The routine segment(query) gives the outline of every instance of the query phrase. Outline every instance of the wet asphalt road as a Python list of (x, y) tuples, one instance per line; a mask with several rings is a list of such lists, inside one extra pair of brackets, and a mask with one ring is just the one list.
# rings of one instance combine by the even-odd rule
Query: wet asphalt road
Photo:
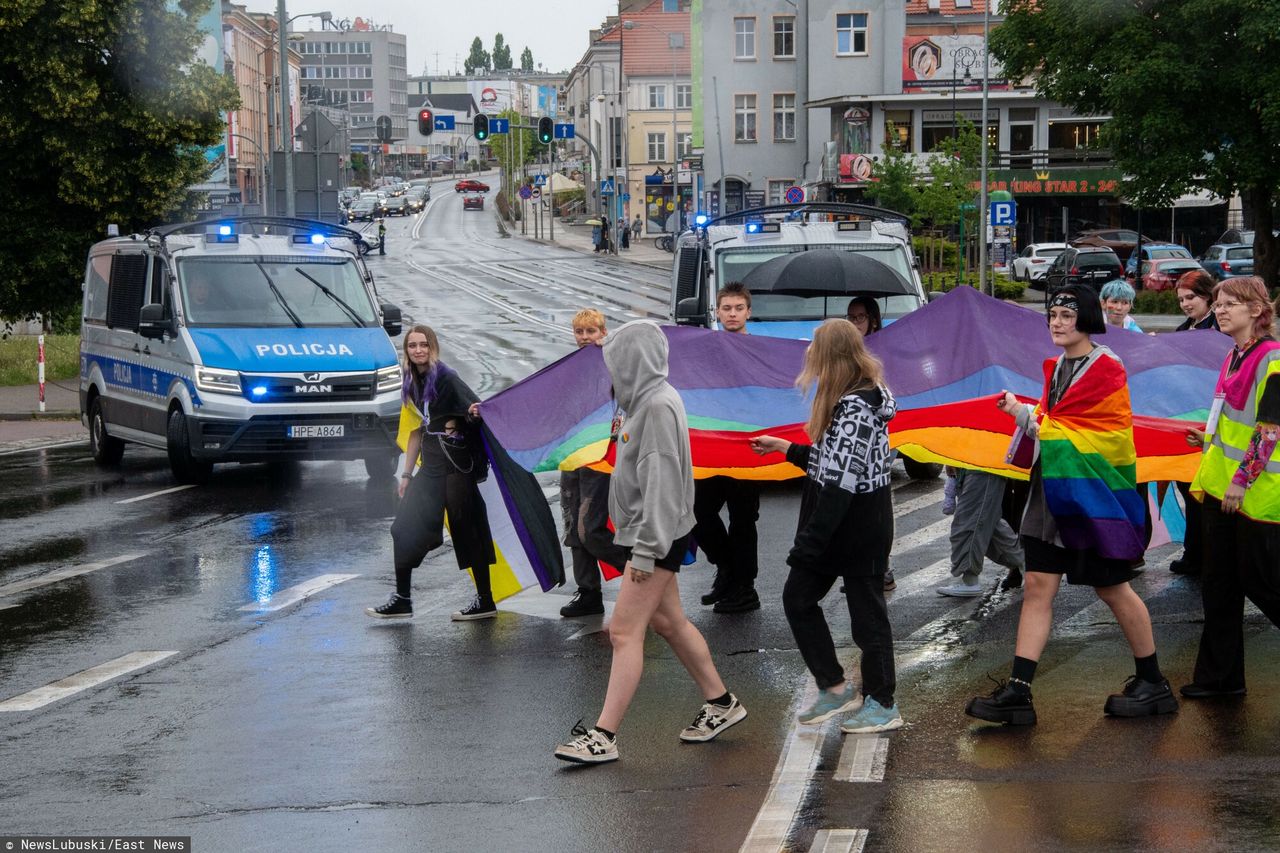
[[(749, 719), (710, 745), (684, 746), (676, 738), (700, 700), (667, 647), (650, 640), (644, 681), (621, 734), (622, 761), (598, 769), (564, 767), (549, 752), (580, 716), (591, 722), (603, 695), (610, 653), (600, 620), (560, 620), (554, 613), (572, 590), (519, 595), (491, 622), (452, 624), (447, 615), (469, 599), (470, 584), (447, 552), (434, 554), (415, 576), (416, 617), (408, 623), (375, 623), (360, 612), (389, 593), (393, 482), (367, 482), (360, 463), (220, 467), (209, 486), (157, 494), (173, 486), (162, 454), (130, 447), (120, 469), (100, 472), (78, 447), (0, 457), (0, 703), (125, 656), (154, 651), (155, 662), (33, 710), (0, 710), (0, 834), (190, 834), (197, 850), (775, 850), (1267, 850), (1280, 848), (1280, 635), (1255, 614), (1247, 622), (1250, 692), (1244, 701), (1184, 705), (1177, 716), (1136, 722), (1105, 719), (1100, 705), (1133, 669), (1119, 629), (1088, 590), (1065, 589), (1057, 601), (1054, 635), (1036, 678), (1037, 728), (1006, 731), (978, 725), (961, 714), (965, 700), (1007, 672), (1020, 594), (991, 591), (977, 600), (942, 599), (932, 591), (947, 578), (947, 520), (941, 513), (941, 483), (895, 477), (897, 590), (891, 598), (905, 729), (886, 736), (843, 738), (835, 721), (810, 731), (792, 724), (808, 680), (780, 609), (783, 568), (798, 501), (794, 486), (769, 487), (762, 505), (760, 612), (722, 617), (697, 604), (711, 573), (700, 563), (680, 575), (685, 606), (706, 635), (725, 680), (749, 708)], [(389, 256), (374, 261), (382, 295), (440, 331), (447, 359), (485, 396), (570, 350), (569, 317), (584, 304), (602, 308), (612, 324), (664, 311), (665, 273), (500, 236), (491, 212), (468, 211), (444, 184), (425, 218), (390, 222)], [(1137, 587), (1152, 608), (1162, 665), (1177, 685), (1187, 680), (1200, 628), (1197, 582), (1167, 572), (1172, 546), (1153, 551)], [(834, 593), (826, 606), (838, 643), (849, 646), (848, 616)], [(316, 591), (291, 604), (289, 591), (307, 583)], [(988, 563), (988, 587), (1003, 574)]]

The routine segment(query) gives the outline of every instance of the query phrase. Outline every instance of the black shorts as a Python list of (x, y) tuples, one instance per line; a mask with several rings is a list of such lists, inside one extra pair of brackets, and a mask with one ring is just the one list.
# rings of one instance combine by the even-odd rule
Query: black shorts
[[(675, 541), (667, 554), (663, 557), (655, 561), (655, 567), (662, 568), (678, 574), (683, 563), (684, 558), (688, 550), (688, 541), (690, 534), (686, 533)], [(633, 550), (627, 549), (627, 557), (629, 561)]]
[(1028, 535), (1021, 535), (1020, 540), (1024, 550), (1026, 571), (1065, 575), (1069, 584), (1107, 587), (1129, 582), (1141, 574), (1134, 570), (1130, 561), (1103, 557), (1091, 549), (1085, 550), (1068, 549)]

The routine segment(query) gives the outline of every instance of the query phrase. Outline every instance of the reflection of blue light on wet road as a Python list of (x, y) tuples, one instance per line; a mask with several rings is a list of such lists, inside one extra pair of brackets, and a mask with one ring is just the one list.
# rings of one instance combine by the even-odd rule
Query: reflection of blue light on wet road
[(251, 518), (250, 523), (250, 535), (256, 539), (262, 539), (269, 535), (272, 531), (274, 526), (272, 515), (268, 513), (262, 513)]
[(252, 587), (253, 599), (260, 604), (268, 604), (277, 588), (278, 582), (277, 572), (278, 568), (277, 561), (271, 546), (265, 544), (255, 552), (253, 568)]

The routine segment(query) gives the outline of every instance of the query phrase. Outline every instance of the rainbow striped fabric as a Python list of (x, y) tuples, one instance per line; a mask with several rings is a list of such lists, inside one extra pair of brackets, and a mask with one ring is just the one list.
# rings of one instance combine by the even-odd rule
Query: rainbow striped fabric
[(1138, 559), (1145, 549), (1144, 496), (1136, 490), (1137, 453), (1135, 449), (1129, 391), (1124, 367), (1114, 355), (1104, 351), (1092, 362), (1051, 411), (1046, 411), (1048, 391), (1057, 359), (1047, 359), (1044, 364), (1045, 387), (1038, 407), (1042, 414), (1039, 439), (1041, 472), (1045, 498), (1064, 545), (1075, 550), (1092, 549), (1102, 556), (1119, 559)]

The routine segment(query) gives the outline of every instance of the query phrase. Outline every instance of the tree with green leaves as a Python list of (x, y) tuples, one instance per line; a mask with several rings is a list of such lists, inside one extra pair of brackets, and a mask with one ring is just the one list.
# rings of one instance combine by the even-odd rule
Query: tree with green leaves
[(464, 71), (469, 76), (482, 71), (487, 72), (493, 67), (490, 53), (484, 50), (481, 40), (477, 35), (470, 46), (470, 53), (464, 61)]
[(537, 143), (536, 133), (529, 131), (520, 132), (515, 126), (529, 122), (514, 109), (507, 109), (495, 117), (508, 119), (512, 128), (509, 133), (493, 135), (489, 137), (489, 147), (507, 175), (516, 175), (522, 166), (535, 160), (544, 148)]
[[(973, 185), (978, 181), (981, 152), (981, 137), (971, 122), (961, 117), (958, 122), (956, 136), (943, 139), (927, 161), (925, 171), (927, 179), (916, 196), (916, 221), (929, 223), (936, 227), (946, 227), (959, 222), (962, 214), (961, 204), (973, 201), (976, 194)], [(971, 223), (966, 219), (965, 225), (968, 229)]]
[(522, 71), (530, 72), (534, 70), (534, 61), (532, 53), (529, 47), (527, 45), (523, 50), (520, 56), (520, 67)]
[[(874, 184), (872, 191), (878, 205), (909, 216), (913, 215), (916, 209), (920, 178), (914, 157), (900, 146), (886, 141), (882, 146), (882, 156), (873, 163), (871, 177)], [(896, 138), (896, 129), (890, 121), (887, 128), (887, 137)]]
[(502, 32), (495, 35), (492, 53), (492, 66), (494, 70), (510, 70), (513, 66), (512, 57), (510, 47), (506, 44)]
[(42, 313), (48, 318), (76, 313), (87, 248), (105, 237), (107, 223), (117, 223), (124, 234), (171, 219), (190, 203), (188, 188), (205, 180), (210, 170), (204, 152), (222, 139), (227, 125), (223, 113), (238, 106), (236, 87), (222, 71), (194, 59), (204, 35), (196, 28), (209, 0), (102, 0), (66, 0), (53, 15), (40, 3), (6, 3), (0, 11), (0, 56), (7, 82), (0, 87), (0, 186), (5, 186), (7, 239), (0, 242), (0, 314), (15, 317)]
[(1111, 115), (1100, 137), (1125, 175), (1124, 194), (1145, 207), (1169, 207), (1175, 198), (1189, 190), (1206, 189), (1226, 199), (1238, 191), (1253, 210), (1255, 271), (1274, 287), (1280, 267), (1274, 213), (1280, 187), (1280, 61), (1280, 3), (1269, 0), (1005, 0), (1006, 21), (991, 36), (991, 48), (1010, 78), (1034, 76), (1038, 92), (1085, 115)]

